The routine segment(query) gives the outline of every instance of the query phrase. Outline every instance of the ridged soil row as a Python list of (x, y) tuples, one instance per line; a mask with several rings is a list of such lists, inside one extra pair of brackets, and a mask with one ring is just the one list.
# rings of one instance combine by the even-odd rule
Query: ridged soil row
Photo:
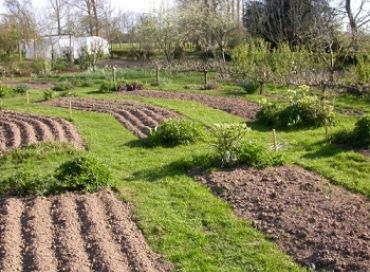
[(118, 244), (114, 240), (109, 231), (110, 227), (107, 223), (105, 212), (100, 202), (96, 197), (92, 197), (87, 195), (84, 195), (77, 198), (77, 208), (82, 224), (82, 236), (87, 245), (86, 248), (93, 266), (93, 270), (98, 271), (121, 271), (123, 272), (130, 271), (128, 260), (126, 255), (122, 254)]
[(114, 197), (114, 195), (110, 192), (99, 192), (99, 196), (104, 205), (116, 242), (121, 245), (121, 250), (126, 253), (131, 267), (135, 267), (137, 271), (144, 271), (148, 272), (161, 271), (166, 271), (170, 269), (170, 267), (162, 262), (159, 255), (156, 254), (150, 249), (143, 236), (132, 219), (128, 207)]
[(23, 247), (21, 219), (23, 211), (23, 203), (20, 199), (10, 198), (5, 200), (1, 200), (0, 213), (1, 214), (0, 219), (0, 271), (6, 272), (11, 271), (17, 272), (23, 270), (23, 266), (22, 247)]
[[(71, 104), (72, 108), (80, 110), (92, 111), (110, 113), (129, 130), (135, 134), (138, 138), (145, 138), (150, 132), (150, 130), (166, 120), (177, 116), (178, 115), (168, 110), (153, 106), (141, 104), (136, 102), (125, 102), (109, 101), (89, 99), (72, 99)], [(70, 104), (70, 99), (62, 98), (49, 102), (48, 103), (54, 106), (63, 107), (67, 108)]]
[(39, 142), (53, 141), (64, 142), (69, 142), (73, 144), (78, 148), (83, 148), (83, 142), (80, 136), (72, 124), (64, 120), (31, 115), (5, 111), (0, 111), (0, 127), (3, 132), (1, 136), (3, 139), (4, 144), (0, 145), (0, 150), (14, 149), (20, 146), (28, 145)]
[(0, 126), (3, 128), (5, 137), (5, 150), (8, 149), (15, 148), (21, 145), (21, 133), (19, 128), (14, 123), (2, 120), (0, 120)]
[(44, 272), (53, 271), (57, 271), (57, 262), (53, 247), (53, 224), (50, 213), (51, 203), (49, 200), (43, 197), (38, 197), (24, 201), (24, 212), (21, 219), (22, 226), (23, 238), (25, 245), (22, 250), (23, 260), (23, 271), (40, 271)]
[(53, 202), (51, 214), (54, 226), (54, 238), (55, 254), (58, 260), (58, 271), (87, 272), (91, 271), (91, 264), (88, 256), (85, 250), (85, 243), (80, 234), (81, 232), (81, 227), (74, 195), (62, 195), (56, 197)]

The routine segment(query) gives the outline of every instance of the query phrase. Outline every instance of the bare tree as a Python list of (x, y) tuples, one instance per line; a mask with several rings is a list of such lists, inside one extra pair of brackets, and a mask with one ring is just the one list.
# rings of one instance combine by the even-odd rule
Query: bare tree
[(354, 8), (353, 5), (354, 2), (358, 2), (358, 0), (354, 1), (348, 0), (344, 0), (345, 10), (348, 17), (349, 23), (349, 25), (351, 29), (351, 36), (352, 40), (351, 45), (354, 52), (358, 51), (359, 47), (359, 29), (363, 27), (367, 24), (370, 23), (370, 10), (369, 6), (370, 2), (369, 0), (361, 0), (360, 4), (359, 4), (357, 9)]

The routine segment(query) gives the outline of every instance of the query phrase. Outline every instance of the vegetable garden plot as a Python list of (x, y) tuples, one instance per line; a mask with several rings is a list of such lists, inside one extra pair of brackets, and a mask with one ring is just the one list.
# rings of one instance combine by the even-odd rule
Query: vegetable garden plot
[(218, 172), (199, 178), (201, 182), (208, 185), (213, 192), (232, 204), (237, 214), (251, 221), (255, 227), (261, 230), (277, 242), (280, 248), (300, 263), (319, 270), (332, 271), (368, 271), (370, 264), (370, 202), (364, 197), (350, 192), (340, 187), (332, 185), (327, 181), (308, 171), (298, 167), (280, 167), (280, 168), (260, 170), (252, 169), (237, 169), (232, 171)]
[(79, 99), (62, 98), (47, 102), (47, 103), (53, 106), (69, 108), (70, 104), (73, 109), (90, 111), (110, 113), (129, 130), (135, 134), (138, 138), (146, 138), (150, 132), (151, 129), (172, 118), (178, 117), (178, 114), (162, 108), (129, 101), (125, 102), (111, 101), (95, 99)]
[(19, 198), (4, 198), (0, 200), (0, 271), (112, 271), (116, 272), (127, 271), (140, 271), (144, 272), (157, 271), (170, 271), (171, 265), (163, 262), (160, 256), (151, 251), (143, 236), (131, 218), (128, 206), (120, 201), (109, 191), (102, 191), (98, 193), (77, 195), (70, 193), (62, 195), (49, 197)]
[(83, 148), (83, 143), (82, 139), (75, 128), (71, 123), (61, 119), (52, 118), (21, 113), (9, 111), (0, 111), (0, 151), (5, 151), (17, 148), (21, 146), (29, 145), (40, 142), (68, 142), (79, 148)]
[(208, 95), (204, 94), (198, 94), (178, 92), (154, 91), (141, 90), (137, 90), (132, 92), (121, 92), (121, 94), (127, 95), (148, 97), (159, 98), (176, 99), (181, 100), (190, 100), (198, 102), (206, 105), (212, 108), (218, 109), (241, 117), (247, 120), (252, 121), (256, 118), (256, 114), (260, 108), (258, 104), (235, 98), (231, 98), (225, 97)]

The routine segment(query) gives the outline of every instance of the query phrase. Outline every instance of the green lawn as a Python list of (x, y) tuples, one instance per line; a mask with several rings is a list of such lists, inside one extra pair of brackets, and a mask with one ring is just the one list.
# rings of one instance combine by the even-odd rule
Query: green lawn
[[(209, 190), (186, 175), (187, 167), (193, 158), (211, 152), (208, 146), (202, 143), (172, 148), (157, 147), (149, 148), (140, 145), (140, 141), (124, 128), (112, 117), (107, 114), (77, 111), (73, 111), (73, 121), (79, 130), (88, 146), (89, 151), (111, 168), (121, 197), (134, 205), (134, 213), (139, 225), (153, 248), (175, 264), (182, 271), (298, 271), (302, 270), (280, 251), (260, 233), (250, 226), (249, 222), (236, 218), (228, 204), (213, 195)], [(282, 151), (289, 164), (298, 164), (314, 171), (327, 178), (332, 182), (370, 197), (370, 168), (369, 159), (359, 153), (345, 150), (325, 143), (324, 129), (318, 129), (277, 132), (278, 141), (282, 146)], [(241, 118), (202, 105), (196, 102), (159, 99), (96, 93), (97, 86), (76, 90), (78, 96), (87, 96), (102, 99), (131, 99), (168, 108), (178, 112), (190, 119), (208, 126), (222, 122), (242, 122)], [(26, 150), (16, 151), (0, 161), (1, 180), (19, 171), (27, 171), (45, 174), (52, 172), (60, 163), (73, 156), (70, 151), (45, 149), (36, 154), (25, 156)], [(42, 97), (42, 91), (31, 91), (31, 104), (27, 106), (25, 97), (3, 98), (3, 107), (16, 110), (68, 118), (70, 113), (65, 109), (48, 107), (37, 103)], [(243, 94), (239, 87), (231, 84), (223, 84), (219, 90), (206, 92), (215, 95), (232, 95), (256, 102), (262, 98), (274, 100), (286, 101), (286, 89), (268, 88), (264, 96)], [(257, 140), (268, 145), (272, 144), (272, 130), (254, 123), (249, 123), (252, 130), (248, 136), (251, 140)], [(195, 74), (187, 78), (183, 75), (171, 80), (164, 89), (184, 91), (186, 80), (194, 85), (201, 84), (201, 78)], [(366, 111), (366, 102), (357, 103), (355, 99), (351, 100), (341, 95), (335, 103), (340, 107)], [(338, 114), (338, 125), (330, 130), (332, 134), (343, 128), (351, 128), (358, 117)], [(152, 80), (151, 71), (144, 75), (141, 71), (127, 70), (124, 77), (148, 83)], [(196, 87), (186, 91), (197, 92)]]

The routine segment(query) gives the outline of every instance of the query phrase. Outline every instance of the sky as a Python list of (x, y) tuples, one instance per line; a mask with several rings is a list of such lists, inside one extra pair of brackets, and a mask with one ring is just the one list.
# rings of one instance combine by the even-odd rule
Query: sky
[[(144, 12), (148, 12), (152, 10), (153, 10), (153, 8), (159, 7), (163, 1), (166, 2), (168, 1), (171, 2), (171, 0), (110, 0), (112, 4), (113, 7), (116, 7), (123, 11), (128, 11), (140, 13)], [(35, 8), (39, 10), (44, 8), (44, 7), (48, 5), (48, 0), (32, 0), (33, 6)], [(2, 0), (0, 0), (1, 3)]]

